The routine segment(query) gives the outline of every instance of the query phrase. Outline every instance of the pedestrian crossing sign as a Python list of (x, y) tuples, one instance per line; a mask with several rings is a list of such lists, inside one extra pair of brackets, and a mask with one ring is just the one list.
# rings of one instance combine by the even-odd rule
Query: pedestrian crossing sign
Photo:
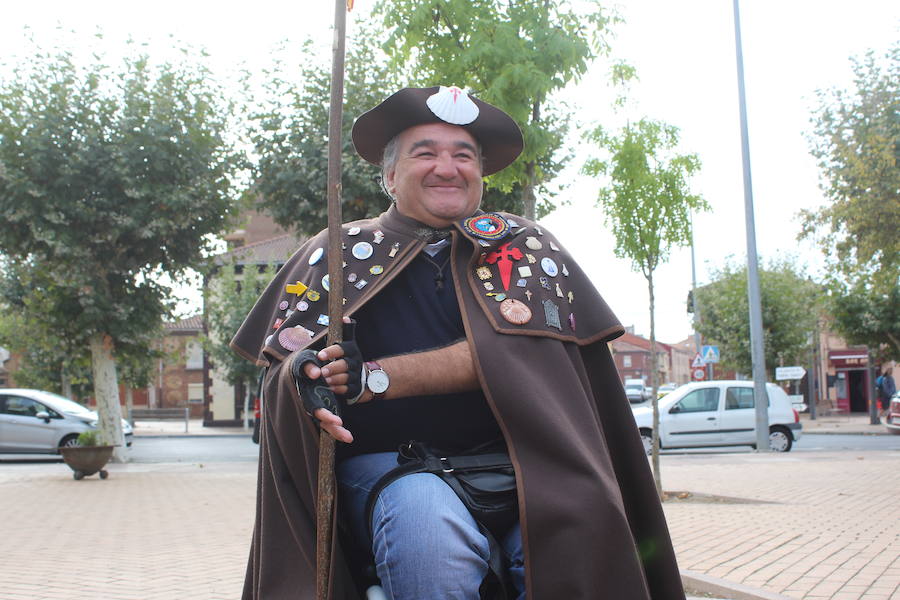
[(718, 346), (709, 346), (703, 346), (701, 352), (702, 358), (705, 363), (718, 363), (720, 360), (720, 355), (719, 351)]

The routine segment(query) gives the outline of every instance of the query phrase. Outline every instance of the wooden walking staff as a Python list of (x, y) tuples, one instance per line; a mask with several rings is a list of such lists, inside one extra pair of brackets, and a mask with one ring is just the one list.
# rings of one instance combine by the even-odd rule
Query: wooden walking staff
[[(328, 311), (329, 318), (328, 345), (342, 341), (343, 286), (343, 272), (341, 226), (342, 222), (341, 203), (342, 100), (343, 101), (346, 10), (352, 9), (353, 0), (335, 0), (333, 56), (329, 118), (328, 160), (327, 175), (328, 255), (329, 290)], [(334, 440), (328, 433), (320, 431), (317, 503), (316, 579), (316, 600), (325, 600), (329, 597), (334, 526), (335, 481), (334, 476)]]

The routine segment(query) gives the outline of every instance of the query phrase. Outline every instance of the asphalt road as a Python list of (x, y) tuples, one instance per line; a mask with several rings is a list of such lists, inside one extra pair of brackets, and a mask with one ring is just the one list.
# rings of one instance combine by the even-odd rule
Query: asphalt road
[[(180, 463), (253, 462), (257, 460), (259, 447), (248, 436), (205, 436), (137, 437), (129, 451), (131, 461), (135, 463)], [(850, 451), (900, 451), (900, 436), (870, 435), (804, 434), (799, 442), (795, 443), (791, 453), (803, 455), (819, 452)], [(732, 446), (728, 447), (662, 450), (662, 455), (730, 454), (751, 453), (752, 449), (748, 446)], [(22, 455), (0, 454), (0, 463), (62, 460), (56, 455)]]

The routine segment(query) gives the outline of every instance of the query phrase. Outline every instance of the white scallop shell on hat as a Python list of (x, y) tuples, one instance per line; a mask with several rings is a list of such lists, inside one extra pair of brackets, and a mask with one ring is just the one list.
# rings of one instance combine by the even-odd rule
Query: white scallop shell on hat
[(466, 92), (454, 86), (449, 87), (440, 86), (438, 91), (426, 100), (427, 107), (439, 118), (448, 123), (456, 125), (464, 125), (472, 122), (479, 116), (479, 108), (468, 96)]

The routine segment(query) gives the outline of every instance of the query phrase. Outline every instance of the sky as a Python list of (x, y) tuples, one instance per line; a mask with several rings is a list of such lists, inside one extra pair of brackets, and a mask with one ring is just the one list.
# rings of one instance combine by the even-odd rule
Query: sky
[[(608, 61), (598, 61), (581, 81), (562, 92), (560, 98), (574, 107), (576, 124), (584, 128), (602, 123), (607, 126), (647, 116), (679, 127), (681, 134), (680, 152), (698, 154), (703, 170), (691, 180), (691, 190), (705, 197), (712, 211), (694, 216), (697, 283), (702, 286), (727, 260), (744, 261), (747, 249), (732, 2), (727, 0), (627, 0), (616, 5), (625, 23), (616, 27), (611, 53), (636, 67), (639, 80), (630, 87), (628, 111), (615, 113), (610, 107), (613, 96), (608, 84)], [(852, 85), (851, 58), (872, 49), (882, 55), (900, 36), (900, 2), (885, 0), (744, 0), (740, 6), (757, 251), (762, 261), (790, 256), (814, 274), (823, 266), (820, 253), (811, 242), (797, 241), (800, 228), (797, 212), (823, 205), (818, 171), (807, 140), (817, 90)], [(223, 72), (245, 65), (255, 70), (266, 65), (278, 41), (313, 36), (326, 56), (332, 44), (333, 3), (325, 0), (230, 2), (160, 0), (140, 5), (100, 0), (36, 1), (5, 6), (0, 24), (0, 55), (8, 60), (21, 51), (23, 28), (27, 26), (38, 41), (51, 39), (57, 26), (75, 31), (87, 41), (98, 27), (108, 40), (148, 40), (154, 49), (172, 47), (167, 36), (207, 49), (214, 68)], [(574, 138), (575, 159), (560, 179), (569, 184), (556, 198), (567, 203), (542, 221), (581, 264), (624, 325), (650, 336), (649, 299), (645, 277), (631, 269), (630, 262), (613, 257), (614, 241), (595, 202), (601, 182), (579, 174), (583, 161), (598, 152)], [(684, 305), (691, 283), (691, 252), (680, 248), (655, 272), (656, 338), (673, 343), (693, 335), (690, 319)], [(356, 0), (356, 9), (349, 15), (348, 44), (353, 44), (354, 21), (364, 18), (371, 0)]]

